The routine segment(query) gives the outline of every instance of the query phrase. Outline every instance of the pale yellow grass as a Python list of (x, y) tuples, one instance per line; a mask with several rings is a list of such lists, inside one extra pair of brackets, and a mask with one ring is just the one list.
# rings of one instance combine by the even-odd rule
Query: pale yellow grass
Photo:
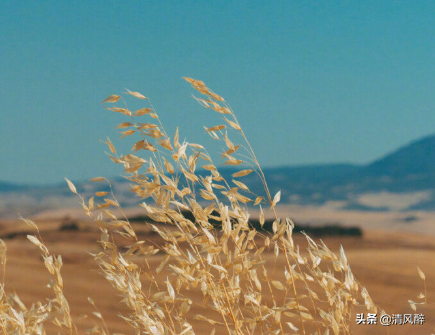
[[(338, 253), (340, 243), (344, 246), (355, 276), (365, 285), (373, 296), (375, 303), (390, 313), (412, 313), (407, 299), (414, 299), (424, 288), (417, 274), (416, 263), (424, 270), (428, 278), (434, 278), (435, 272), (433, 261), (435, 254), (435, 242), (433, 238), (415, 234), (394, 233), (388, 234), (376, 231), (368, 231), (362, 239), (348, 238), (325, 238), (325, 243)], [(64, 232), (57, 231), (62, 221), (37, 221), (47, 245), (54, 253), (63, 255), (65, 265), (62, 271), (65, 283), (65, 294), (70, 302), (72, 313), (81, 334), (99, 320), (92, 315), (93, 308), (87, 301), (87, 297), (92, 296), (104, 317), (111, 331), (127, 334), (133, 334), (130, 327), (116, 314), (129, 311), (119, 303), (119, 298), (108, 283), (102, 280), (88, 251), (97, 251), (98, 247), (94, 241), (99, 238), (99, 233), (91, 223), (83, 221), (79, 223), (82, 229), (92, 231)], [(8, 248), (8, 264), (6, 284), (10, 291), (16, 291), (27, 305), (51, 295), (50, 290), (45, 287), (48, 280), (48, 275), (42, 264), (39, 255), (34, 252), (34, 248), (24, 237), (6, 241)], [(427, 321), (425, 326), (397, 326), (389, 328), (390, 334), (430, 334), (435, 326), (432, 316), (435, 315), (434, 304), (418, 306), (418, 311), (426, 315)], [(352, 334), (386, 334), (386, 327), (358, 326), (354, 323), (352, 327)], [(268, 262), (268, 268), (271, 272), (281, 267), (284, 261), (283, 256), (279, 257), (275, 265), (272, 252), (265, 255), (273, 261)], [(204, 322), (194, 320), (193, 324), (200, 334), (210, 334), (210, 326)], [(428, 281), (428, 298), (435, 296), (435, 283)], [(150, 262), (157, 266), (163, 256), (156, 255)], [(294, 236), (296, 243), (304, 245), (303, 237)], [(202, 296), (195, 293), (193, 297), (198, 303), (202, 303)], [(18, 222), (11, 222), (15, 227), (28, 229)], [(80, 314), (88, 314), (89, 318), (79, 318)], [(159, 244), (159, 240), (155, 235), (152, 240)], [(49, 327), (51, 333), (56, 331), (56, 327)], [(138, 226), (136, 230), (141, 231), (142, 226)], [(6, 229), (2, 224), (1, 229)]]
[[(110, 139), (106, 139), (112, 161), (124, 167), (125, 177), (130, 181), (130, 190), (144, 201), (139, 205), (151, 221), (141, 226), (133, 226), (112, 192), (97, 192), (87, 200), (78, 193), (73, 183), (66, 179), (69, 188), (78, 198), (87, 217), (93, 221), (100, 234), (97, 245), (90, 252), (102, 275), (112, 287), (123, 306), (117, 306), (121, 317), (134, 334), (172, 335), (217, 334), (241, 335), (250, 334), (349, 334), (361, 331), (354, 326), (356, 312), (382, 313), (380, 309), (351, 269), (346, 254), (341, 246), (334, 252), (322, 241), (315, 241), (308, 236), (296, 239), (293, 235), (293, 220), (280, 216), (277, 208), (281, 192), (270, 194), (263, 172), (240, 124), (231, 108), (223, 98), (210, 90), (202, 81), (185, 78), (203, 98), (194, 97), (203, 107), (221, 114), (219, 123), (205, 127), (206, 133), (223, 145), (222, 164), (240, 167), (231, 180), (224, 179), (206, 149), (201, 145), (180, 140), (178, 129), (172, 138), (167, 134), (152, 103), (140, 93), (126, 90), (125, 97), (130, 95), (148, 104), (130, 111), (125, 99), (111, 94), (103, 103), (122, 102), (121, 106), (112, 105), (106, 109), (125, 115), (126, 121), (118, 125), (122, 137), (137, 135), (131, 154), (119, 155)], [(80, 321), (69, 305), (79, 296), (67, 298), (68, 292), (60, 270), (68, 278), (74, 277), (74, 270), (65, 268), (62, 258), (54, 254), (56, 243), (48, 249), (44, 240), (49, 232), (41, 231), (33, 221), (22, 219), (33, 233), (26, 237), (40, 253), (49, 276), (50, 298), (25, 306), (16, 294), (0, 294), (0, 329), (7, 334), (44, 334), (54, 326), (65, 334), (79, 334)], [(249, 224), (250, 212), (249, 203), (258, 208), (261, 226), (267, 214), (274, 219), (271, 232), (255, 231)], [(89, 334), (108, 334), (113, 333), (97, 306), (91, 299), (98, 321)], [(265, 188), (262, 195), (252, 193), (241, 177), (255, 173)], [(77, 259), (73, 255), (79, 248), (79, 243), (70, 239), (63, 243), (65, 260)], [(0, 252), (4, 272), (6, 263), (6, 247), (2, 242)], [(205, 177), (195, 173), (200, 166), (209, 172)], [(95, 177), (90, 181), (109, 183), (105, 177)], [(92, 278), (82, 290), (91, 290)], [(182, 210), (191, 212), (191, 217), (183, 215)], [(427, 296), (420, 296), (418, 303), (425, 301)], [(28, 288), (34, 283), (27, 280)], [(79, 256), (79, 262), (87, 262)]]

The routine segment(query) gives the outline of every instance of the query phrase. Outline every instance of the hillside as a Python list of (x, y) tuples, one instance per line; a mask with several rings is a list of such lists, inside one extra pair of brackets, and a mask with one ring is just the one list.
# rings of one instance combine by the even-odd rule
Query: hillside
[(412, 142), (385, 156), (375, 161), (364, 168), (364, 173), (368, 175), (380, 177), (386, 176), (392, 178), (407, 178), (412, 177), (417, 178), (430, 177), (435, 175), (435, 135), (431, 135)]
[[(405, 145), (367, 165), (333, 164), (280, 167), (263, 169), (272, 194), (282, 190), (281, 203), (286, 203), (306, 205), (322, 205), (333, 202), (345, 209), (370, 210), (408, 210), (412, 209), (435, 210), (435, 138), (435, 134), (421, 138)], [(77, 205), (77, 201), (72, 195), (65, 184), (50, 185), (46, 186), (18, 185), (10, 182), (0, 182), (0, 214), (15, 214), (19, 210), (25, 208), (30, 213), (34, 213), (44, 209), (68, 207)], [(120, 202), (125, 206), (135, 205), (140, 199), (134, 198), (129, 191), (129, 185), (125, 178), (118, 178), (113, 179), (114, 190)], [(91, 195), (97, 190), (109, 190), (106, 185), (85, 182), (75, 182), (78, 190), (84, 194)], [(256, 173), (239, 179), (249, 186), (254, 193), (263, 194), (262, 185)], [(219, 171), (228, 180), (232, 179), (231, 174), (235, 172), (235, 168), (223, 168)], [(208, 172), (204, 170), (199, 173), (205, 176)]]

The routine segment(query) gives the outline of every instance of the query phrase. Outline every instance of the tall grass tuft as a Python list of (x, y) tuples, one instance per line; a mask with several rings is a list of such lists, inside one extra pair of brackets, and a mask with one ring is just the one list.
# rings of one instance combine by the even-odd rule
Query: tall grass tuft
[[(350, 334), (356, 310), (375, 313), (377, 309), (365, 288), (360, 285), (354, 277), (343, 249), (336, 255), (322, 241), (316, 242), (306, 234), (307, 250), (303, 251), (292, 239), (293, 222), (290, 218), (278, 218), (275, 209), (280, 200), (280, 193), (270, 194), (265, 177), (247, 137), (229, 104), (199, 80), (184, 78), (201, 96), (195, 98), (199, 105), (217, 114), (216, 124), (205, 127), (205, 132), (224, 147), (222, 154), (223, 164), (239, 168), (232, 176), (233, 180), (224, 180), (211, 156), (203, 145), (181, 141), (178, 129), (171, 138), (165, 130), (156, 111), (148, 98), (138, 92), (126, 91), (123, 96), (111, 95), (101, 103), (110, 104), (106, 109), (125, 115), (126, 120), (117, 126), (125, 137), (135, 138), (131, 154), (119, 155), (111, 141), (107, 139), (110, 160), (123, 166), (132, 191), (141, 199), (140, 205), (150, 220), (146, 224), (159, 235), (163, 243), (155, 244), (139, 238), (112, 192), (98, 192), (89, 199), (83, 198), (77, 191), (73, 183), (67, 180), (70, 190), (79, 196), (83, 209), (101, 230), (101, 251), (93, 255), (103, 275), (121, 297), (129, 312), (121, 316), (137, 334), (170, 335), (184, 335), (197, 334), (196, 326), (200, 321), (210, 324), (209, 334), (245, 335), (250, 334)], [(44, 323), (53, 322), (68, 333), (76, 332), (62, 288), (61, 259), (50, 254), (39, 236), (29, 236), (30, 241), (41, 250), (46, 267), (53, 278), (52, 287), (56, 297), (45, 303), (38, 303), (30, 310), (23, 309), (17, 296), (6, 297), (3, 285), (0, 292), (0, 326), (5, 334), (44, 334)], [(260, 224), (264, 224), (267, 210), (274, 218), (272, 233), (254, 230), (249, 224), (250, 212), (257, 207), (260, 214)], [(254, 194), (242, 180), (248, 174), (256, 174), (264, 186), (264, 194)], [(126, 104), (128, 98), (145, 104), (135, 111), (131, 111)], [(147, 262), (161, 254), (161, 263), (154, 268)], [(95, 334), (110, 334), (107, 326), (94, 329)], [(282, 268), (272, 267), (277, 258), (285, 260)], [(92, 181), (110, 183), (105, 177), (95, 177)], [(4, 246), (1, 253), (3, 266), (7, 261)], [(201, 292), (202, 301), (193, 298), (195, 292)], [(24, 220), (29, 224), (37, 228), (31, 220)]]

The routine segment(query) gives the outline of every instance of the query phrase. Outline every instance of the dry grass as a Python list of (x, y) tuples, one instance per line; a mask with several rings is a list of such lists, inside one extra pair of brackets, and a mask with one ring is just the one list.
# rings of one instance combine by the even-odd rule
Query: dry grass
[[(337, 255), (322, 242), (316, 242), (307, 235), (303, 247), (295, 243), (292, 235), (293, 223), (289, 218), (282, 219), (277, 216), (275, 209), (281, 193), (272, 196), (254, 153), (233, 111), (223, 98), (213, 92), (201, 81), (185, 78), (204, 98), (195, 98), (203, 106), (223, 115), (222, 123), (206, 128), (206, 132), (214, 139), (222, 142), (225, 147), (222, 157), (225, 165), (240, 166), (240, 171), (234, 174), (231, 181), (223, 179), (211, 157), (203, 146), (186, 142), (180, 143), (178, 129), (172, 140), (167, 134), (151, 102), (139, 93), (129, 91), (125, 93), (150, 104), (133, 112), (129, 110), (126, 103), (121, 107), (111, 107), (107, 109), (126, 115), (129, 119), (116, 127), (122, 129), (122, 137), (137, 135), (141, 139), (135, 143), (131, 153), (120, 157), (111, 141), (107, 139), (111, 160), (124, 166), (125, 176), (131, 183), (131, 191), (143, 199), (141, 207), (154, 223), (146, 223), (160, 237), (160, 244), (139, 236), (124, 214), (113, 193), (99, 192), (89, 199), (82, 198), (68, 179), (69, 189), (79, 196), (86, 215), (94, 221), (101, 231), (100, 248), (92, 254), (103, 275), (116, 291), (124, 305), (122, 317), (136, 334), (204, 334), (194, 327), (198, 320), (210, 325), (209, 334), (350, 334), (356, 312), (381, 312), (371, 299), (367, 291), (354, 277), (343, 249)], [(38, 228), (32, 221), (22, 219), (38, 233), (27, 238), (40, 249), (45, 265), (51, 277), (50, 288), (54, 297), (27, 308), (15, 294), (7, 296), (2, 285), (0, 295), (0, 326), (4, 334), (45, 334), (48, 323), (57, 326), (59, 332), (78, 333), (63, 291), (63, 280), (60, 274), (62, 259), (51, 254), (44, 244)], [(264, 220), (263, 207), (270, 211), (275, 220), (272, 233), (256, 231), (249, 227), (249, 205), (260, 207), (260, 220)], [(264, 195), (253, 194), (240, 179), (251, 173), (256, 173), (264, 185)], [(110, 334), (106, 322), (91, 299), (99, 322), (87, 333), (94, 334)], [(120, 99), (119, 95), (110, 95), (103, 103), (117, 103)], [(1, 243), (2, 265), (6, 266), (6, 245)], [(197, 164), (210, 172), (205, 176), (196, 174)], [(194, 220), (186, 218), (181, 212), (187, 210), (193, 213)], [(103, 177), (96, 177), (93, 181), (111, 183)], [(237, 137), (241, 142), (233, 143), (230, 135)], [(202, 296), (202, 302), (193, 297)], [(137, 120), (144, 117), (144, 123)]]

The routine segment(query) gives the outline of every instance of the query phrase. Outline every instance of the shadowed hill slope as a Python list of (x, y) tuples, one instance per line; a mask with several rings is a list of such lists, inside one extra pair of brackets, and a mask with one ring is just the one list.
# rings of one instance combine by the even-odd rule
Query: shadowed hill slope
[(387, 176), (395, 178), (414, 176), (426, 176), (435, 175), (435, 135), (430, 135), (410, 143), (368, 165), (364, 169), (365, 174), (376, 176)]
[[(313, 204), (320, 205), (330, 201), (339, 201), (346, 202), (345, 208), (365, 210), (376, 209), (359, 202), (359, 196), (366, 194), (376, 194), (383, 193), (406, 194), (418, 192), (424, 192), (428, 194), (424, 199), (413, 203), (408, 209), (416, 209), (435, 210), (435, 135), (430, 135), (414, 141), (379, 159), (367, 165), (339, 164), (329, 164), (266, 168), (264, 172), (272, 194), (282, 190), (281, 203), (306, 204)], [(39, 208), (58, 208), (71, 203), (72, 195), (63, 180), (60, 184), (41, 186), (21, 185), (8, 182), (0, 182), (0, 213), (7, 209), (23, 207), (28, 203), (34, 213)], [(120, 177), (112, 179), (119, 201), (125, 206), (133, 205), (142, 200), (133, 196), (129, 189), (129, 182)], [(256, 194), (263, 194), (263, 187), (257, 174), (253, 173), (240, 179), (244, 183)], [(91, 194), (97, 190), (110, 191), (107, 185), (84, 182), (75, 182), (80, 193)], [(232, 174), (238, 170), (233, 168), (221, 167), (220, 172), (225, 179), (229, 180), (233, 179)], [(198, 175), (207, 176), (209, 171), (198, 171)], [(383, 207), (379, 205), (376, 210)]]

